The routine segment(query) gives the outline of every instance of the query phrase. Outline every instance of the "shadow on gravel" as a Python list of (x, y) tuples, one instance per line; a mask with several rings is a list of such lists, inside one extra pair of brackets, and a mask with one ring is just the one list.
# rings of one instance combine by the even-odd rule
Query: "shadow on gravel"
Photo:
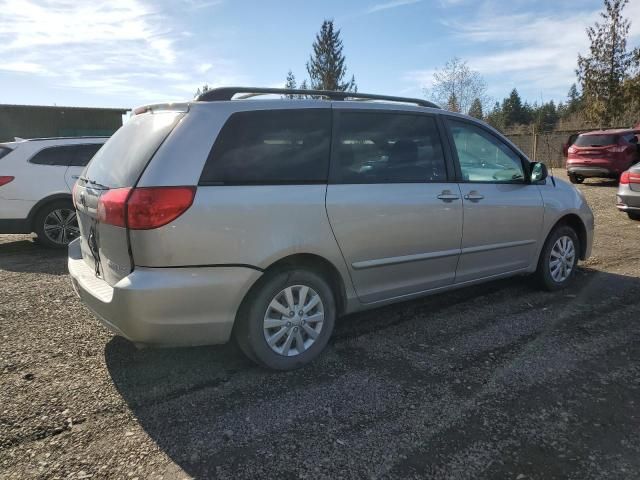
[(16, 236), (16, 240), (7, 242), (0, 243), (0, 269), (7, 271), (26, 273), (44, 273), (56, 275), (62, 275), (67, 273), (67, 249), (50, 249), (42, 247), (35, 238), (29, 238), (22, 235)]
[(594, 187), (617, 187), (618, 185), (618, 181), (613, 179), (588, 179), (584, 184), (585, 186)]
[[(639, 330), (629, 317), (640, 311), (640, 278), (581, 269), (574, 285), (567, 291), (540, 294), (522, 277), (491, 283), (347, 316), (338, 323), (329, 351), (318, 361), (298, 371), (273, 373), (252, 365), (234, 345), (177, 349), (137, 349), (129, 342), (115, 336), (105, 348), (106, 364), (116, 387), (144, 430), (181, 470), (196, 478), (210, 478), (235, 472), (248, 479), (266, 469), (274, 477), (312, 475), (304, 466), (307, 445), (330, 456), (322, 471), (328, 479), (348, 471), (355, 476), (369, 476), (376, 468), (398, 478), (429, 476), (438, 471), (443, 477), (454, 476), (462, 457), (473, 477), (516, 478), (517, 474), (583, 478), (590, 464), (572, 463), (571, 458), (587, 459), (593, 451), (604, 451), (612, 440), (623, 454), (620, 440), (636, 434), (634, 423), (625, 425), (628, 408), (634, 409), (638, 391), (626, 388), (625, 365), (638, 369), (638, 349), (630, 347)], [(576, 421), (564, 429), (547, 413), (559, 410), (561, 404)], [(453, 309), (472, 318), (459, 325), (447, 323)], [(562, 456), (539, 455), (548, 449), (564, 448)], [(354, 451), (341, 457), (346, 448), (339, 445), (357, 445)], [(389, 448), (389, 459), (371, 462), (371, 458), (379, 458)], [(392, 429), (401, 424), (404, 438)], [(421, 440), (404, 444), (407, 435)], [(335, 444), (338, 431), (346, 443)], [(611, 466), (601, 456), (602, 469)], [(609, 374), (623, 375), (619, 381)], [(164, 473), (178, 476), (179, 470)], [(480, 449), (476, 457), (468, 453)]]

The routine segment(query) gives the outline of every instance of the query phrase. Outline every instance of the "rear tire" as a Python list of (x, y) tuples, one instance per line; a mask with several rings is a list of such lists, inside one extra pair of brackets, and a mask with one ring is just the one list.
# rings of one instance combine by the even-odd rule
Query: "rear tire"
[(290, 370), (302, 367), (317, 357), (325, 348), (333, 331), (336, 315), (336, 304), (334, 294), (326, 280), (321, 276), (311, 271), (294, 269), (270, 273), (262, 279), (256, 289), (250, 292), (239, 311), (234, 336), (238, 345), (248, 357), (257, 363), (272, 369), (281, 370)]
[(581, 184), (584, 182), (585, 178), (584, 176), (573, 174), (569, 174), (569, 179), (572, 184)]
[(640, 213), (636, 212), (627, 212), (629, 219), (637, 221), (640, 221)]
[(571, 282), (575, 274), (580, 250), (579, 240), (575, 230), (567, 225), (560, 225), (554, 228), (547, 238), (539, 258), (538, 265), (535, 275), (538, 283), (540, 287), (548, 291), (556, 291), (567, 287)]
[(79, 229), (77, 221), (77, 214), (72, 202), (65, 200), (58, 200), (47, 204), (42, 207), (35, 216), (33, 228), (38, 238), (39, 243), (47, 248), (60, 249), (66, 248), (70, 242), (79, 236)]

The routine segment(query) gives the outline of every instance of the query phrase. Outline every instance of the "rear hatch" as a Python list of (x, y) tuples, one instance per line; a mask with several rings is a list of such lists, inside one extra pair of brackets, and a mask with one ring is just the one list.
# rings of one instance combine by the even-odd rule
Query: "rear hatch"
[(610, 134), (590, 134), (588, 135), (580, 135), (576, 140), (569, 150), (568, 163), (574, 166), (578, 165), (595, 166), (608, 168), (618, 157), (619, 151), (618, 141), (619, 143), (619, 136)]
[(135, 186), (147, 165), (162, 143), (184, 115), (184, 111), (149, 111), (135, 116), (125, 123), (104, 145), (93, 158), (74, 187), (73, 197), (78, 213), (78, 219), (81, 235), (81, 248), (84, 261), (95, 271), (96, 275), (112, 285), (130, 273), (133, 268), (127, 228), (104, 220), (115, 212), (110, 211), (110, 201), (121, 196), (123, 203), (131, 189)]

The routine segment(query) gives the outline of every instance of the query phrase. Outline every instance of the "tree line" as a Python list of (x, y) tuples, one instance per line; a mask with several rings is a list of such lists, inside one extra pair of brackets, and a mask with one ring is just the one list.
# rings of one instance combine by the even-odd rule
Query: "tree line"
[[(600, 127), (640, 123), (640, 48), (629, 49), (627, 44), (631, 21), (622, 15), (629, 0), (604, 0), (604, 7), (597, 22), (585, 30), (590, 43), (588, 54), (578, 54), (575, 83), (570, 86), (566, 100), (556, 104), (553, 100), (530, 103), (521, 99), (516, 87), (501, 101), (492, 101), (487, 94), (487, 85), (480, 73), (471, 69), (465, 60), (455, 57), (434, 73), (431, 89), (425, 89), (425, 95), (451, 111), (465, 113), (485, 121), (499, 129), (504, 130), (519, 126), (530, 126), (539, 131), (549, 131), (562, 124)], [(349, 79), (340, 31), (336, 29), (332, 20), (325, 20), (313, 41), (311, 54), (305, 66), (307, 75), (299, 84), (291, 68), (286, 75), (285, 89), (307, 89), (357, 92), (357, 85), (353, 74)], [(209, 87), (205, 85), (196, 92), (196, 96), (207, 91)], [(304, 96), (293, 94), (285, 97), (294, 98)]]
[(505, 98), (490, 105), (486, 93), (486, 85), (479, 73), (471, 70), (465, 61), (455, 58), (434, 74), (433, 87), (428, 93), (449, 110), (465, 113), (484, 120), (501, 130), (522, 126), (534, 127), (538, 131), (551, 131), (560, 124), (600, 127), (630, 125), (640, 122), (640, 48), (629, 49), (627, 44), (631, 21), (622, 15), (629, 0), (604, 0), (604, 7), (597, 22), (586, 29), (590, 45), (588, 54), (578, 54), (575, 83), (570, 86), (566, 100), (557, 104), (553, 101), (528, 103), (521, 98), (516, 88)]

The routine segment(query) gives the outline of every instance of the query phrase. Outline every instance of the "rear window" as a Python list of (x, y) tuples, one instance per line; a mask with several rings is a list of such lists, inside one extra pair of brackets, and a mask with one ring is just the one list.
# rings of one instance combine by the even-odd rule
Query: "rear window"
[(296, 109), (294, 110), (282, 110), (239, 112), (232, 115), (221, 130), (207, 161), (200, 180), (201, 185), (250, 184), (274, 184), (287, 183), (294, 184), (327, 182), (331, 132), (331, 113), (329, 109)]
[(0, 146), (0, 159), (4, 157), (9, 154), (12, 150), (11, 148), (4, 146)]
[(618, 140), (618, 135), (579, 135), (576, 141), (575, 145), (579, 147), (598, 146), (605, 146), (617, 144)]
[(91, 180), (110, 188), (130, 187), (134, 186), (149, 160), (184, 114), (176, 112), (161, 112), (159, 113), (149, 113), (135, 116), (123, 125), (104, 145), (95, 155), (83, 175)]

